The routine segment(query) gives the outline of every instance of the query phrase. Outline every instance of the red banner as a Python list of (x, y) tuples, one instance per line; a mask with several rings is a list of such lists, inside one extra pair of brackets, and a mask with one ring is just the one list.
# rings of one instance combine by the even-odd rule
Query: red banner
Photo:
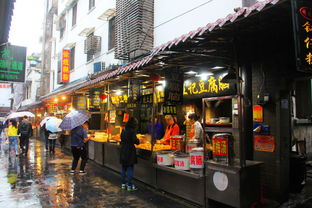
[(220, 155), (224, 156), (228, 155), (228, 139), (222, 138), (214, 138), (212, 139), (213, 147), (213, 155)]
[(254, 150), (258, 151), (273, 152), (274, 152), (275, 146), (274, 137), (269, 135), (254, 135)]
[(64, 49), (63, 48), (62, 55), (62, 82), (64, 83), (68, 83), (70, 80), (70, 50)]
[(263, 122), (263, 107), (259, 105), (254, 105), (253, 108), (253, 121), (256, 122)]

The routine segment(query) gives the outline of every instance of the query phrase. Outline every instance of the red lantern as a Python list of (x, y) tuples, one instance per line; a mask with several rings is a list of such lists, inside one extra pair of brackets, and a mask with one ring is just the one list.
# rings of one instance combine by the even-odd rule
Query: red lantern
[(103, 94), (101, 94), (100, 97), (101, 100), (103, 100), (107, 98), (107, 95)]
[(40, 108), (41, 111), (44, 111), (44, 108)]
[(64, 106), (67, 104), (65, 103), (60, 104), (63, 106)]
[(160, 81), (161, 78), (159, 74), (153, 73), (152, 75), (151, 73), (149, 79), (152, 81)]
[(34, 109), (37, 111), (39, 111), (39, 108)]
[(57, 102), (56, 104), (55, 102), (54, 106), (58, 106)]
[(44, 105), (48, 108), (50, 107), (50, 104), (48, 104)]

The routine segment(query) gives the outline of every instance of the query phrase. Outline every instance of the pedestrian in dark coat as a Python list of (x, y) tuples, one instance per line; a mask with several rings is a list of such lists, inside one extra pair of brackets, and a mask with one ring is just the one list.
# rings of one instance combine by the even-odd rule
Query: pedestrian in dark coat
[[(136, 118), (132, 117), (133, 118), (130, 118), (122, 132), (120, 138), (121, 136), (120, 162), (122, 166), (121, 174), (122, 184), (121, 188), (123, 189), (132, 190), (136, 190), (136, 187), (132, 184), (133, 170), (134, 166), (137, 162), (137, 160), (135, 144), (139, 144), (139, 141), (136, 135), (137, 125), (138, 127), (138, 122)], [(126, 176), (127, 178), (127, 184), (126, 181)]]

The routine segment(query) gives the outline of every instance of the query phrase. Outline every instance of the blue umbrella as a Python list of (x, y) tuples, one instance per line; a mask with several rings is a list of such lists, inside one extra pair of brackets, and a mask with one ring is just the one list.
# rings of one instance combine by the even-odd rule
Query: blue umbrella
[(73, 111), (65, 116), (62, 122), (59, 127), (60, 128), (64, 130), (67, 130), (72, 129), (76, 127), (81, 125), (91, 118), (91, 116), (88, 112), (84, 111)]
[(59, 128), (60, 124), (61, 124), (62, 120), (54, 117), (53, 119), (53, 117), (48, 120), (47, 121), (45, 124), (47, 126), (45, 126), (47, 130), (54, 133), (57, 132), (61, 131), (63, 130)]

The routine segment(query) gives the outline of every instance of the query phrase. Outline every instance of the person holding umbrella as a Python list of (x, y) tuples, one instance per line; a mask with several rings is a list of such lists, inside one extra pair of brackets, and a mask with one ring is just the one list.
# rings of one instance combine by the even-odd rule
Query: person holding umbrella
[(46, 121), (45, 126), (46, 131), (48, 131), (48, 135), (49, 151), (51, 153), (55, 153), (55, 146), (56, 140), (58, 136), (58, 132), (63, 131), (59, 127), (62, 122), (62, 120), (55, 117), (51, 117), (50, 119)]
[(71, 129), (71, 148), (73, 157), (72, 166), (70, 173), (75, 173), (75, 171), (77, 167), (79, 159), (81, 158), (80, 170), (79, 173), (81, 174), (85, 174), (85, 167), (88, 159), (88, 155), (86, 147), (86, 143), (89, 139), (87, 133), (89, 125), (87, 121), (91, 118), (90, 114), (85, 111), (74, 111), (65, 116), (62, 122), (59, 127), (60, 128), (64, 130)]
[(20, 123), (18, 127), (18, 131), (21, 136), (20, 137), (20, 147), (22, 151), (22, 155), (24, 152), (26, 156), (28, 152), (29, 143), (29, 139), (32, 135), (33, 133), (32, 126), (28, 119), (28, 116), (25, 115)]

